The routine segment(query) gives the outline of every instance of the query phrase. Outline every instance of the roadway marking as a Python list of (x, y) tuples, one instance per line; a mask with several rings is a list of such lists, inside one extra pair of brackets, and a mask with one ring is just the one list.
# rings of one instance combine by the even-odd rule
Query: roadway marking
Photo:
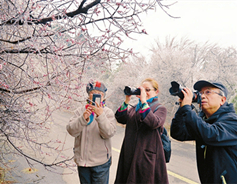
[(112, 150), (116, 151), (116, 152), (120, 153), (120, 150), (113, 147), (112, 146)]
[[(191, 180), (180, 175), (175, 173), (168, 170), (167, 171), (168, 175), (170, 175), (176, 178), (178, 178), (178, 179), (183, 181), (189, 184), (198, 184), (198, 183)], [(120, 150), (113, 147), (112, 146), (112, 150), (116, 151), (116, 152), (120, 153)]]
[(172, 172), (168, 170), (167, 169), (167, 173), (172, 176), (181, 180), (189, 184), (198, 184), (198, 183), (191, 180), (182, 176)]

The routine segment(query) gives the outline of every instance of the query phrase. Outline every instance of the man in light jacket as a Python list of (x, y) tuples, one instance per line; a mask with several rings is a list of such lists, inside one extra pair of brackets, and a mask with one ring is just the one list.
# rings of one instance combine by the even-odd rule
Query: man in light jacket
[[(89, 96), (85, 107), (80, 107), (74, 112), (74, 116), (70, 119), (69, 123), (66, 127), (68, 132), (71, 136), (75, 137), (74, 150), (74, 160), (78, 167), (79, 178), (81, 184), (87, 183), (88, 184), (92, 183), (101, 184), (109, 184), (109, 170), (111, 163), (111, 142), (110, 138), (115, 134), (116, 130), (116, 120), (113, 111), (105, 105), (104, 97), (107, 89), (103, 83), (96, 81), (98, 82), (91, 82), (87, 85), (86, 90)], [(94, 94), (101, 96), (101, 101), (98, 103), (92, 101), (93, 95)]]
[(193, 96), (193, 92), (189, 88), (185, 88), (182, 90), (184, 97), (180, 102), (180, 107), (177, 111), (171, 125), (171, 136), (179, 141), (196, 140), (196, 156), (199, 176), (201, 183), (211, 184), (212, 183), (218, 184), (233, 183), (237, 183), (237, 116), (233, 104), (226, 103), (226, 98), (228, 93), (226, 87), (218, 82), (211, 82), (202, 80), (194, 83), (194, 89), (200, 93), (201, 97), (201, 110), (199, 116), (192, 109), (191, 105)]

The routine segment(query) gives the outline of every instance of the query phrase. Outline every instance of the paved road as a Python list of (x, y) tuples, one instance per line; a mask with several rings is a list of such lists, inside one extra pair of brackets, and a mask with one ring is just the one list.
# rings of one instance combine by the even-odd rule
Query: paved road
[[(172, 153), (170, 163), (167, 164), (168, 173), (169, 179), (170, 184), (182, 184), (180, 183), (195, 184), (200, 183), (198, 178), (196, 166), (195, 153), (195, 147), (193, 143), (183, 143), (173, 140), (172, 141)], [(42, 165), (36, 164), (34, 166), (38, 171), (34, 173), (30, 174), (26, 174), (22, 172), (23, 169), (28, 167), (26, 160), (22, 159), (18, 160), (17, 158), (5, 158), (11, 160), (17, 160), (13, 163), (10, 166), (18, 168), (12, 173), (14, 181), (18, 181), (15, 183), (34, 184), (75, 184), (79, 183), (77, 172), (75, 167), (71, 169), (61, 169), (51, 170), (54, 172), (50, 172), (43, 167)], [(59, 125), (53, 125), (51, 135), (63, 140), (67, 135), (65, 145), (66, 153), (69, 157), (73, 155), (72, 151), (73, 143), (74, 138), (68, 135), (65, 128), (68, 120), (71, 116), (71, 114), (64, 112), (60, 112), (57, 116)], [(113, 151), (112, 164), (110, 172), (110, 184), (113, 184), (115, 177), (119, 155), (120, 150), (124, 135), (125, 128), (117, 125), (117, 131), (115, 135), (112, 139)]]
[[(176, 141), (172, 139), (172, 153), (170, 162), (167, 164), (168, 174), (170, 184), (186, 183), (191, 184), (195, 184), (200, 183), (199, 180), (196, 167), (195, 151), (195, 147), (193, 143), (182, 143), (178, 141)], [(117, 163), (118, 161), (119, 153), (124, 135), (124, 131), (125, 129), (119, 126), (118, 125), (116, 135), (112, 138), (113, 152), (113, 164), (111, 168), (111, 174), (110, 183), (113, 183), (115, 176)]]

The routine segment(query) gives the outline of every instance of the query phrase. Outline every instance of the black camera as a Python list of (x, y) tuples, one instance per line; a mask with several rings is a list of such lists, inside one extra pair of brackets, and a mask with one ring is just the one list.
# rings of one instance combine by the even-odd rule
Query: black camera
[(140, 89), (138, 88), (134, 88), (129, 86), (125, 86), (124, 93), (126, 95), (140, 95)]
[[(184, 97), (183, 92), (182, 94), (183, 87), (178, 84), (177, 82), (173, 81), (172, 80), (171, 85), (172, 86), (169, 90), (170, 94), (174, 96), (177, 96), (181, 99), (185, 98)], [(201, 102), (201, 97), (199, 92), (193, 92), (193, 97), (192, 102), (202, 103)]]

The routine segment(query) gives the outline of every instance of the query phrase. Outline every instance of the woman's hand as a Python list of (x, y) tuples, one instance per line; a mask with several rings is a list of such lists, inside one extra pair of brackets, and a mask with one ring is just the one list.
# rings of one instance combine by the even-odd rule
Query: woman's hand
[(83, 115), (84, 118), (88, 123), (89, 119), (89, 118), (92, 112), (92, 109), (89, 104), (88, 106), (84, 112)]
[(96, 102), (95, 101), (96, 105), (97, 106), (91, 105), (88, 106), (92, 109), (92, 113), (93, 111), (97, 116), (97, 117), (101, 115), (103, 112), (103, 107), (101, 103), (99, 104)]
[(139, 97), (142, 104), (146, 102), (146, 97), (147, 95), (144, 87), (140, 86), (139, 89), (140, 87), (140, 93), (141, 91), (140, 95), (137, 95), (138, 99)]
[(129, 104), (129, 103), (131, 99), (131, 95), (126, 95), (125, 98), (125, 103), (128, 104)]

